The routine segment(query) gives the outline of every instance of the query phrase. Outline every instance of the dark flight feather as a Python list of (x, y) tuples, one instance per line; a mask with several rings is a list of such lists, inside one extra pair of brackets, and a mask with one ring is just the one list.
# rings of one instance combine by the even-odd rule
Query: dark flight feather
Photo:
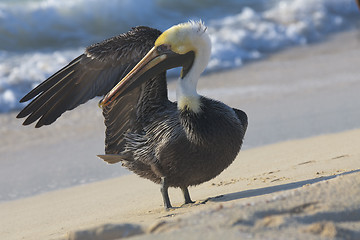
[(155, 41), (161, 32), (155, 29), (143, 26), (134, 28), (128, 32), (92, 45), (86, 49), (84, 54), (81, 55), (36, 87), (20, 100), (20, 102), (25, 102), (33, 99), (16, 117), (21, 118), (27, 117), (24, 122), (24, 126), (37, 121), (36, 128), (53, 123), (61, 114), (78, 106), (97, 96), (103, 96), (109, 92), (141, 59), (154, 45)]

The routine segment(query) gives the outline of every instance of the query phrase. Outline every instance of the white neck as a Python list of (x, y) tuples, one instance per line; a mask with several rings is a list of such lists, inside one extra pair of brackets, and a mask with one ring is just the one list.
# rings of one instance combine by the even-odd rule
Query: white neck
[(199, 79), (201, 74), (205, 69), (207, 65), (210, 58), (211, 48), (210, 39), (208, 38), (206, 40), (201, 42), (203, 43), (198, 45), (193, 64), (187, 74), (182, 78), (180, 77), (177, 81), (177, 88), (176, 93), (178, 105), (178, 109), (184, 109), (186, 108), (195, 112), (199, 112), (201, 108), (200, 107), (200, 96), (196, 91), (198, 79)]

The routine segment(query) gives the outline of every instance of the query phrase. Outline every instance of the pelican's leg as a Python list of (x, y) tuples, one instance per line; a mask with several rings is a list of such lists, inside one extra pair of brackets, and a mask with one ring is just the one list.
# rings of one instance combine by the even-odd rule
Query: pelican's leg
[(181, 189), (183, 193), (185, 201), (185, 204), (193, 203), (195, 202), (191, 200), (188, 189), (187, 187), (181, 187)]
[(166, 182), (166, 177), (161, 177), (161, 191), (164, 203), (165, 210), (166, 209), (172, 208), (169, 197), (168, 192), (168, 186), (169, 188), (167, 181)]

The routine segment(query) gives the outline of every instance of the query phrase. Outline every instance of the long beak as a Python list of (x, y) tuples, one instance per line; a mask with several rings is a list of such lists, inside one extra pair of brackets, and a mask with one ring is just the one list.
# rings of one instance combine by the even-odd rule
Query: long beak
[(148, 80), (160, 73), (175, 67), (184, 66), (186, 62), (193, 61), (194, 53), (190, 52), (186, 54), (178, 54), (171, 51), (160, 53), (157, 50), (154, 46), (137, 65), (109, 92), (99, 104), (100, 107), (105, 107), (117, 98), (124, 95), (135, 88), (139, 86), (147, 80)]
[(155, 47), (153, 47), (145, 56), (127, 75), (113, 88), (110, 91), (104, 98), (101, 102), (100, 105), (102, 107), (106, 106), (109, 104), (119, 96), (124, 90), (135, 82), (137, 78), (135, 78), (136, 74), (141, 74), (143, 73), (165, 59), (166, 59), (166, 55), (159, 55), (157, 52)]

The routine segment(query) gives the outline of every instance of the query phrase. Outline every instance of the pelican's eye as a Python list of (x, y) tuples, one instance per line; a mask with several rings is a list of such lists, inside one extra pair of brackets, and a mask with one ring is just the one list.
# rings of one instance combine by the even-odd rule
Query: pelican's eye
[(161, 52), (165, 52), (171, 50), (171, 45), (167, 44), (163, 44), (156, 47), (157, 51), (161, 53)]

